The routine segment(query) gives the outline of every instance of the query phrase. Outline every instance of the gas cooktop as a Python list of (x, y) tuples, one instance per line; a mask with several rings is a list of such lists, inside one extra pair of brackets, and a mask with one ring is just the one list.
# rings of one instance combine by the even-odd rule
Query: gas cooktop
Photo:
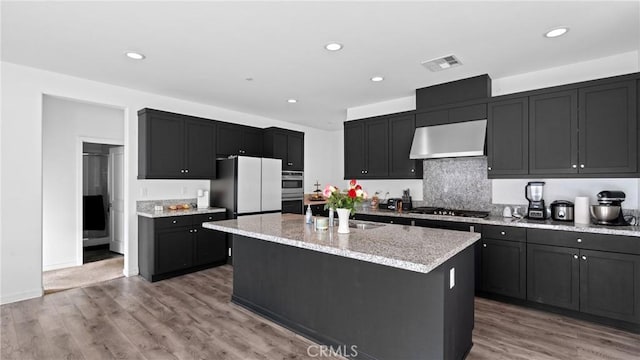
[(485, 218), (489, 216), (489, 212), (483, 211), (462, 210), (442, 208), (443, 207), (417, 207), (410, 210), (409, 213), (426, 214), (440, 215), (453, 216), (468, 217), (479, 218)]

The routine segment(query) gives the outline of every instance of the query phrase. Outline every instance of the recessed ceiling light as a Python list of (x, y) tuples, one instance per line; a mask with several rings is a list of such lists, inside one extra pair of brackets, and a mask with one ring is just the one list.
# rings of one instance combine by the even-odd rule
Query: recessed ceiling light
[(246, 81), (250, 81), (248, 82), (255, 80), (251, 77), (249, 77), (245, 78)]
[(375, 76), (370, 79), (370, 80), (374, 82), (380, 82), (384, 80), (385, 79), (381, 76)]
[(136, 60), (141, 60), (145, 59), (145, 55), (142, 54), (137, 52), (126, 52), (125, 55), (130, 58)]
[(325, 44), (325, 48), (330, 51), (337, 51), (342, 49), (343, 45), (338, 43), (330, 43), (326, 45)]
[(290, 103), (297, 103), (297, 100), (295, 99), (288, 99), (287, 102)]
[(561, 36), (567, 33), (569, 29), (566, 27), (560, 27), (551, 30), (545, 33), (544, 36), (548, 38), (553, 38)]

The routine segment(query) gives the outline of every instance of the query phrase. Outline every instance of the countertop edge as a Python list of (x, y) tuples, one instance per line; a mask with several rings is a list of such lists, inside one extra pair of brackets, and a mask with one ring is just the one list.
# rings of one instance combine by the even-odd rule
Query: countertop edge
[(177, 210), (169, 210), (157, 212), (153, 212), (137, 211), (136, 214), (143, 217), (150, 218), (156, 218), (178, 216), (185, 216), (202, 214), (219, 213), (226, 212), (226, 208), (215, 208), (199, 209), (195, 209)]
[(259, 233), (218, 225), (214, 222), (205, 222), (202, 226), (207, 229), (216, 230), (249, 237), (280, 244), (292, 246), (300, 248), (353, 259), (401, 269), (421, 273), (428, 273), (468, 247), (471, 246), (481, 238), (481, 235), (477, 233), (469, 233), (471, 238), (460, 245), (452, 249), (436, 261), (428, 265), (420, 264), (403, 260), (393, 259), (377, 255), (369, 254), (326, 246), (315, 244), (311, 244), (297, 240)]

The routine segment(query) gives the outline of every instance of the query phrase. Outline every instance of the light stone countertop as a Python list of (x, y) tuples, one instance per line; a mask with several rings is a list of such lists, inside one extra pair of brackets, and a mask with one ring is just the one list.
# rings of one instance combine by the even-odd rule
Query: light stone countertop
[(428, 273), (480, 239), (480, 234), (476, 233), (389, 224), (370, 229), (358, 229), (350, 228), (350, 234), (337, 234), (337, 225), (326, 231), (314, 231), (313, 224), (306, 224), (304, 215), (275, 213), (269, 214), (240, 216), (237, 219), (203, 223), (202, 227), (320, 252), (421, 273)]
[(155, 218), (166, 217), (179, 216), (196, 215), (201, 214), (218, 213), (222, 213), (226, 212), (226, 208), (218, 208), (211, 207), (202, 209), (194, 208), (179, 210), (166, 210), (156, 212), (152, 210), (148, 211), (137, 211), (137, 215), (149, 218)]
[(417, 214), (406, 212), (397, 212), (385, 210), (364, 209), (356, 211), (359, 214), (363, 214), (383, 216), (391, 216), (409, 218), (471, 223), (505, 226), (545, 229), (579, 232), (640, 237), (640, 226), (608, 226), (588, 224), (575, 224), (572, 222), (566, 222), (547, 220), (543, 221), (537, 220), (506, 218), (495, 216), (490, 216), (486, 218), (477, 218), (439, 215)]

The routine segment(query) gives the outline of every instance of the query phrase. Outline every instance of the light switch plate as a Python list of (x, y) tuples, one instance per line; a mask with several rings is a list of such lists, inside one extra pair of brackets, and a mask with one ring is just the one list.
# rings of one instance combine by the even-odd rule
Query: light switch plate
[(452, 268), (450, 269), (449, 284), (451, 290), (455, 285), (455, 268)]

